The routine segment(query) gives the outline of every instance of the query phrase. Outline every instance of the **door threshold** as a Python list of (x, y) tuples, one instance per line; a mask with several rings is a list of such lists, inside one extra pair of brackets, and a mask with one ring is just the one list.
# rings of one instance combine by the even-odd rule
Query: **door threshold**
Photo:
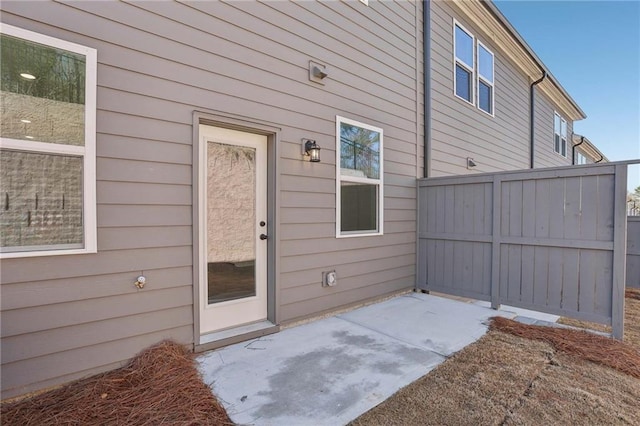
[(210, 350), (253, 339), (280, 331), (280, 327), (267, 320), (262, 321), (207, 334), (201, 335), (199, 344), (195, 345), (194, 350), (196, 353)]

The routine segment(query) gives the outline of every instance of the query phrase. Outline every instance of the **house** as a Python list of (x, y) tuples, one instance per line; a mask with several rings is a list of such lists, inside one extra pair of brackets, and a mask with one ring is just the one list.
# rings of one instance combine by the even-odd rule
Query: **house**
[(586, 116), (491, 2), (199, 2), (195, 3), (45, 2), (4, 1), (2, 8), (2, 273), (2, 399), (115, 368), (145, 347), (168, 337), (200, 351), (278, 331), (282, 325), (414, 288), (416, 276), (416, 181), (418, 177), (571, 164), (570, 139), (573, 122)]
[(606, 157), (587, 137), (574, 133), (572, 136), (572, 164), (577, 165), (591, 164), (610, 161)]

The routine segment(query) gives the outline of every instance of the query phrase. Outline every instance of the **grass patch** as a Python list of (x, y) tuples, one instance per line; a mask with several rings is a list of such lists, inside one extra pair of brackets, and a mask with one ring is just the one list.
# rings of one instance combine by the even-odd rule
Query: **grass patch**
[[(581, 331), (516, 324), (497, 322), (512, 328), (518, 335), (503, 333), (498, 326), (476, 342), (457, 353), (430, 373), (399, 391), (390, 398), (352, 422), (352, 426), (399, 425), (487, 424), (520, 425), (564, 424), (640, 424), (640, 380), (638, 375), (640, 370), (640, 289), (626, 293), (625, 322), (625, 343)], [(601, 363), (612, 364), (613, 368)]]

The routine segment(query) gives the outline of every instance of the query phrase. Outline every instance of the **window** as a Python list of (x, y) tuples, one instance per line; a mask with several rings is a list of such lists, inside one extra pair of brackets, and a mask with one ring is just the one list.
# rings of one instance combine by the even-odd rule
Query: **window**
[(454, 63), (455, 67), (454, 90), (456, 95), (470, 103), (474, 103), (473, 95), (474, 67), (474, 37), (461, 26), (455, 22), (454, 27), (454, 42), (455, 58)]
[(454, 20), (454, 92), (456, 96), (476, 106), (477, 98), (477, 107), (481, 110), (492, 116), (494, 115), (494, 54), (482, 43), (460, 24)]
[(567, 156), (567, 121), (563, 118), (556, 112), (554, 115), (554, 151), (559, 154), (565, 157)]
[(491, 115), (493, 115), (493, 97), (494, 75), (494, 54), (486, 48), (482, 43), (478, 42), (477, 54), (478, 62), (478, 108)]
[(381, 235), (383, 231), (383, 130), (379, 128), (337, 116), (336, 121), (337, 156), (336, 203), (336, 237), (368, 235)]
[(95, 157), (96, 69), (96, 50), (3, 24), (0, 28), (1, 63), (0, 68), (0, 95), (2, 107), (0, 150), (0, 253), (1, 258), (96, 252)]
[(588, 162), (586, 156), (579, 151), (577, 151), (576, 154), (576, 163), (577, 165), (581, 165), (588, 164)]

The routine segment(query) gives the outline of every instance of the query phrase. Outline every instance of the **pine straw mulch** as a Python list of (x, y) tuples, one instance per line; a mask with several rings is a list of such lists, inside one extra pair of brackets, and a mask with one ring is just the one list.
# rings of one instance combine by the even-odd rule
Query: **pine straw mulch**
[(579, 358), (612, 368), (636, 378), (640, 380), (640, 351), (633, 346), (608, 337), (597, 335), (586, 331), (544, 326), (528, 325), (502, 317), (493, 317), (491, 320), (490, 329), (512, 334), (521, 337), (546, 342), (558, 351), (579, 357)]
[(457, 353), (424, 377), (404, 388), (382, 403), (352, 422), (351, 426), (400, 425), (452, 425), (463, 424), (538, 425), (542, 424), (595, 425), (623, 424), (640, 426), (640, 339), (629, 341), (628, 336), (640, 336), (640, 291), (636, 290), (627, 295), (625, 311), (625, 343), (582, 331), (550, 327), (530, 326), (499, 318), (492, 320), (491, 331), (476, 342)]
[(229, 425), (233, 424), (222, 407), (202, 379), (195, 365), (195, 359), (182, 345), (169, 341), (165, 341), (140, 353), (125, 367), (75, 382), (30, 398), (2, 404), (0, 416), (3, 425), (156, 425), (160, 424), (183, 425)]

